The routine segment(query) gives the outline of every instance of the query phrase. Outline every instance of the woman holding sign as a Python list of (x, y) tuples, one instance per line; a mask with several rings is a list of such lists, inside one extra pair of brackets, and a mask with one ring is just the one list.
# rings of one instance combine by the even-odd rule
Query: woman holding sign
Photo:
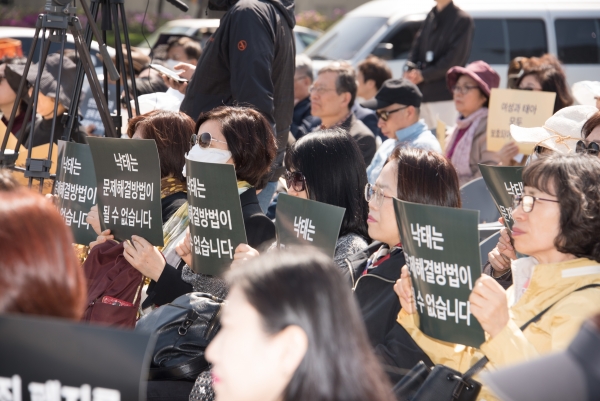
[[(450, 344), (425, 336), (419, 329), (419, 319), (407, 267), (403, 267), (401, 279), (395, 285), (402, 307), (398, 321), (435, 363), (442, 363), (463, 373), (484, 354), (492, 365), (496, 367), (529, 360), (544, 354), (565, 349), (576, 334), (582, 322), (596, 312), (600, 303), (600, 249), (597, 236), (600, 231), (600, 193), (597, 189), (599, 184), (600, 159), (591, 156), (553, 154), (535, 161), (523, 171), (524, 195), (516, 198), (513, 211), (514, 224), (513, 229), (514, 246), (517, 251), (531, 256), (512, 262), (514, 284), (506, 292), (492, 277), (484, 275), (476, 282), (470, 297), (470, 311), (479, 322), (486, 333), (486, 341), (477, 349)], [(543, 311), (547, 312), (522, 331), (521, 326)], [(480, 398), (490, 399), (484, 386)]]
[[(264, 244), (273, 242), (275, 238), (275, 228), (273, 222), (265, 216), (259, 206), (256, 193), (263, 177), (268, 173), (276, 151), (275, 140), (269, 124), (261, 114), (253, 109), (241, 107), (221, 107), (201, 115), (196, 125), (196, 134), (191, 137), (191, 149), (186, 157), (195, 161), (214, 163), (231, 164), (235, 166), (246, 236), (250, 245), (257, 248)], [(172, 260), (173, 254), (176, 259), (174, 263), (167, 263), (161, 254), (152, 247), (145, 246), (138, 250), (126, 244), (125, 251), (130, 254), (131, 264), (152, 280), (147, 291), (148, 297), (142, 306), (161, 305), (167, 303), (184, 294), (195, 291), (207, 292), (219, 297), (225, 297), (227, 290), (225, 284), (219, 277), (193, 273), (191, 269), (191, 250), (189, 230), (182, 229), (181, 244), (178, 238), (168, 240), (163, 251), (168, 261)], [(188, 218), (182, 218), (180, 224), (187, 226)], [(187, 203), (183, 208), (187, 217)]]
[(447, 84), (452, 91), (456, 109), (460, 114), (454, 131), (448, 138), (446, 149), (446, 155), (452, 162), (458, 173), (461, 185), (466, 183), (481, 175), (477, 164), (495, 165), (499, 163), (498, 154), (487, 150), (487, 141), (486, 136), (488, 109), (491, 88), (499, 88), (500, 78), (496, 71), (483, 61), (476, 61), (464, 67), (456, 66), (447, 71)]

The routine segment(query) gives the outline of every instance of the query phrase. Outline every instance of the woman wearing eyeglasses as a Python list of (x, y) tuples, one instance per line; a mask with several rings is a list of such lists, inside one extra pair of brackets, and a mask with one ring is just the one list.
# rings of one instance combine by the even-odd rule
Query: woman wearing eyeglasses
[[(269, 124), (261, 114), (253, 109), (242, 107), (227, 107), (223, 106), (202, 114), (196, 124), (195, 134), (191, 138), (191, 149), (186, 157), (194, 161), (229, 164), (235, 165), (242, 211), (248, 242), (253, 248), (260, 248), (264, 243), (271, 244), (275, 238), (275, 228), (273, 222), (265, 216), (259, 206), (256, 194), (256, 190), (262, 179), (268, 172), (276, 151), (275, 140)], [(128, 244), (124, 245), (127, 260), (144, 275), (152, 279), (147, 291), (148, 298), (143, 303), (144, 308), (153, 305), (162, 305), (172, 301), (179, 296), (194, 291), (207, 292), (219, 297), (225, 297), (227, 290), (223, 281), (218, 277), (196, 274), (190, 269), (191, 257), (186, 202), (164, 226), (166, 242), (161, 255), (159, 251), (144, 240), (134, 236), (132, 241), (135, 248)]]
[(447, 73), (447, 83), (453, 94), (454, 103), (459, 115), (454, 132), (447, 138), (446, 155), (452, 162), (457, 171), (461, 186), (481, 175), (478, 164), (495, 165), (500, 161), (498, 154), (487, 150), (486, 131), (487, 127), (488, 105), (491, 89), (499, 87), (500, 77), (485, 61), (476, 61), (464, 67), (457, 66), (450, 69)]
[[(373, 345), (383, 344), (386, 336), (397, 324), (394, 322), (401, 307), (393, 290), (393, 285), (400, 275), (400, 269), (405, 263), (392, 197), (416, 203), (457, 208), (461, 206), (460, 193), (457, 174), (450, 162), (442, 155), (437, 152), (414, 148), (396, 147), (392, 153), (374, 185), (368, 184), (365, 188), (365, 198), (368, 202), (369, 210), (367, 222), (369, 235), (374, 241), (370, 246), (348, 258), (349, 270), (352, 274), (354, 292), (358, 300), (369, 337)], [(415, 345), (411, 349), (410, 338), (406, 333), (400, 333), (391, 339), (390, 349), (398, 344), (406, 350), (400, 357), (400, 362), (387, 361), (387, 364), (409, 369), (421, 359), (426, 358)], [(404, 335), (408, 340), (395, 341)]]
[[(531, 256), (512, 262), (514, 284), (506, 291), (490, 276), (483, 275), (476, 283), (469, 299), (471, 312), (486, 332), (486, 340), (479, 349), (460, 347), (425, 337), (415, 323), (416, 304), (411, 289), (411, 282), (407, 268), (403, 267), (401, 279), (395, 285), (402, 308), (397, 320), (435, 363), (442, 363), (463, 373), (484, 353), (492, 366), (497, 367), (533, 359), (543, 354), (565, 349), (576, 334), (583, 321), (597, 312), (600, 299), (600, 249), (598, 241), (600, 230), (600, 158), (587, 156), (553, 154), (537, 160), (523, 170), (524, 195), (516, 199), (512, 214), (514, 221), (513, 230), (514, 246), (517, 251)], [(541, 319), (523, 331), (518, 328), (539, 313), (550, 307)], [(491, 399), (484, 386), (479, 399)]]

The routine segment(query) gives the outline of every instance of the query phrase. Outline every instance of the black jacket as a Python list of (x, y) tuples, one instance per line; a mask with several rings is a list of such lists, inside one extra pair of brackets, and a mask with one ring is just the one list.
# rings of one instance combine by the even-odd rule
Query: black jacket
[(311, 115), (311, 106), (310, 97), (307, 97), (295, 105), (293, 112), (293, 118), (291, 126), (291, 132), (295, 139), (299, 139), (312, 131), (321, 124), (321, 120), (317, 117)]
[[(265, 243), (270, 245), (275, 239), (275, 227), (272, 221), (264, 215), (259, 205), (255, 189), (251, 188), (240, 195), (241, 206), (248, 244), (255, 249), (260, 249)], [(177, 268), (167, 264), (157, 282), (151, 281), (147, 291), (148, 296), (144, 302), (143, 309), (153, 304), (162, 305), (171, 302), (178, 297), (182, 295), (193, 291), (192, 285), (182, 280), (183, 261)]]
[[(470, 54), (474, 30), (474, 24), (471, 16), (457, 7), (451, 2), (440, 13), (435, 6), (428, 14), (412, 45), (411, 53), (408, 58), (412, 62), (420, 66), (424, 81), (418, 85), (423, 95), (423, 102), (431, 102), (451, 100), (452, 96), (446, 85), (446, 72), (453, 66), (464, 66), (468, 59)], [(427, 60), (427, 54), (430, 50), (433, 54), (433, 60)]]
[(340, 126), (342, 129), (346, 130), (351, 137), (355, 139), (362, 153), (366, 166), (370, 164), (376, 152), (376, 144), (375, 137), (371, 130), (352, 113), (351, 113), (348, 119), (343, 122)]
[[(52, 119), (43, 119), (39, 118), (34, 124), (33, 141), (33, 147), (34, 147), (50, 143), (52, 125)], [(79, 124), (75, 124), (71, 136), (71, 141), (79, 143), (87, 143), (86, 134), (83, 129)], [(62, 137), (65, 130), (65, 126), (61, 121), (61, 117), (57, 117), (55, 121), (55, 130), (53, 140), (56, 144)], [(25, 125), (23, 141), (27, 149), (29, 146), (29, 135), (31, 123)]]
[(432, 367), (431, 361), (427, 356), (418, 346), (405, 329), (396, 322), (398, 314), (401, 308), (398, 297), (392, 288), (400, 275), (401, 269), (405, 264), (405, 258), (402, 249), (398, 248), (393, 250), (389, 258), (366, 274), (361, 276), (366, 267), (369, 257), (379, 250), (383, 244), (376, 241), (362, 251), (347, 259), (348, 272), (353, 283), (354, 292), (360, 308), (370, 340), (392, 383), (396, 383), (401, 377), (405, 370), (409, 370), (421, 360)]
[(180, 110), (196, 121), (201, 113), (222, 105), (251, 105), (262, 113), (275, 128), (278, 142), (278, 154), (273, 166), (279, 168), (272, 177), (274, 181), (282, 172), (283, 155), (287, 141), (293, 112), (293, 79), (295, 68), (295, 44), (293, 30), (295, 25), (294, 0), (240, 0), (228, 9), (220, 22), (220, 26), (208, 41), (199, 60), (194, 75), (188, 85)]

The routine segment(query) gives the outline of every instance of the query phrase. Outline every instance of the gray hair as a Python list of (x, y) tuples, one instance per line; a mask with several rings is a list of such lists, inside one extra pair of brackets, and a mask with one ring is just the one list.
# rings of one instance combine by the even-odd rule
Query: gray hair
[(300, 55), (296, 55), (296, 71), (301, 73), (305, 75), (310, 78), (311, 82), (314, 80), (313, 71), (312, 61), (307, 55), (303, 54), (298, 54)]

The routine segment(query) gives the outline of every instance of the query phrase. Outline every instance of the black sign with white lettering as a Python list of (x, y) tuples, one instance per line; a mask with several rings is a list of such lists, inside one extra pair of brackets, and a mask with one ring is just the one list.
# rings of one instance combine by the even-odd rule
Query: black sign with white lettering
[(66, 225), (70, 227), (77, 244), (87, 245), (91, 242), (96, 240), (97, 236), (93, 229), (85, 220), (91, 207), (97, 203), (97, 194), (96, 181), (92, 156), (88, 145), (58, 140), (59, 153), (57, 174), (53, 193), (58, 199), (60, 212), (65, 220)]
[(148, 334), (69, 322), (65, 320), (39, 317), (11, 316), (0, 316), (0, 401), (111, 401), (146, 400), (146, 379), (155, 339)]
[(135, 140), (112, 138), (97, 138), (87, 137), (94, 162), (98, 195), (98, 209), (102, 230), (110, 229), (115, 238), (121, 241), (128, 239), (133, 235), (143, 237), (153, 245), (163, 247), (162, 214), (160, 191), (160, 164), (155, 140)]

